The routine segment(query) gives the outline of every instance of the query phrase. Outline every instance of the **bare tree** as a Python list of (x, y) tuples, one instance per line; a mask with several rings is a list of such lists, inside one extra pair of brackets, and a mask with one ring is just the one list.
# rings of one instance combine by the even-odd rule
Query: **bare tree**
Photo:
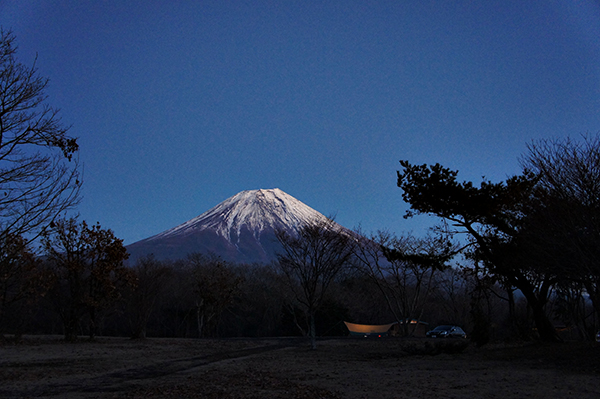
[[(369, 277), (383, 295), (390, 310), (403, 330), (404, 335), (411, 335), (415, 332), (408, 329), (412, 321), (421, 319), (431, 293), (434, 289), (436, 281), (434, 277), (438, 272), (448, 268), (448, 262), (454, 255), (453, 244), (445, 237), (428, 237), (424, 239), (418, 239), (412, 236), (398, 237), (386, 232), (379, 232), (370, 238), (362, 238), (354, 248), (356, 262), (362, 272)], [(418, 325), (413, 323), (414, 329)]]
[(155, 259), (153, 255), (148, 255), (137, 260), (132, 269), (135, 279), (135, 286), (128, 295), (127, 302), (128, 311), (132, 334), (132, 339), (142, 339), (146, 338), (146, 328), (150, 317), (164, 289), (168, 279), (172, 274), (172, 269), (159, 260)]
[(236, 322), (237, 335), (262, 337), (282, 334), (281, 328), (282, 324), (282, 312), (286, 302), (285, 297), (286, 289), (282, 276), (272, 264), (256, 264), (252, 265), (240, 265), (238, 271), (242, 277), (242, 283), (240, 287), (240, 299), (232, 309), (231, 316), (235, 318)]
[(212, 328), (212, 333), (216, 333), (219, 319), (221, 315), (233, 302), (238, 292), (241, 283), (241, 279), (232, 269), (230, 265), (218, 258), (209, 257), (199, 254), (192, 254), (188, 258), (193, 273), (198, 335), (200, 337), (207, 335)]
[(76, 139), (67, 135), (68, 128), (63, 126), (56, 110), (47, 105), (45, 91), (49, 79), (38, 76), (36, 66), (28, 67), (18, 62), (16, 56), (15, 38), (10, 31), (0, 30), (0, 240), (10, 236), (22, 236), (31, 239), (36, 237), (42, 228), (46, 226), (65, 210), (78, 204), (80, 185), (78, 163), (74, 157), (79, 148)]
[(459, 267), (452, 267), (443, 271), (436, 278), (437, 282), (436, 289), (433, 293), (434, 305), (440, 310), (439, 318), (459, 324), (465, 328), (469, 321), (469, 294), (470, 290), (468, 284), (469, 283), (465, 275), (465, 270)]
[(558, 140), (543, 140), (529, 144), (529, 152), (521, 160), (526, 169), (531, 170), (539, 176), (538, 190), (537, 194), (540, 199), (540, 204), (530, 218), (524, 235), (529, 249), (537, 254), (544, 254), (538, 262), (543, 263), (543, 267), (561, 278), (560, 284), (564, 287), (567, 280), (584, 287), (595, 308), (596, 320), (600, 319), (600, 135), (584, 135), (579, 141), (569, 138)]
[(309, 321), (308, 332), (312, 348), (316, 350), (316, 337), (315, 314), (322, 304), (326, 291), (338, 273), (350, 260), (355, 239), (352, 233), (344, 230), (331, 219), (325, 219), (301, 228), (297, 236), (293, 236), (283, 231), (277, 231), (277, 237), (283, 248), (283, 252), (278, 255), (280, 269), (286, 277), (294, 296), (305, 312)]

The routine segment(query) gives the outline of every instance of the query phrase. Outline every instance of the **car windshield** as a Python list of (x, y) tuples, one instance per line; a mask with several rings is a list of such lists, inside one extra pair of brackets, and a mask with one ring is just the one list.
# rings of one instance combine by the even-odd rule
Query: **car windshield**
[(444, 325), (436, 327), (433, 331), (447, 331), (452, 329), (452, 326), (448, 325)]

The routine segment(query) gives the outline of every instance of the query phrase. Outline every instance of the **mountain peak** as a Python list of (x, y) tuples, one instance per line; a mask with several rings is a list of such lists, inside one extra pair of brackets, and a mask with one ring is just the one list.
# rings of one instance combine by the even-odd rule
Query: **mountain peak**
[(276, 259), (275, 250), (277, 245), (275, 235), (276, 230), (283, 230), (294, 234), (302, 227), (313, 222), (326, 219), (326, 217), (278, 188), (243, 191), (225, 200), (211, 209), (188, 221), (154, 236), (130, 245), (128, 249), (134, 258), (145, 253), (154, 253), (157, 257), (182, 258), (193, 252), (213, 252), (226, 260), (239, 261), (268, 261)]
[(307, 223), (324, 218), (323, 215), (279, 189), (260, 189), (243, 191), (225, 200), (208, 211), (182, 224), (157, 235), (150, 239), (156, 239), (169, 237), (175, 235), (187, 235), (202, 230), (213, 230), (217, 233), (231, 242), (235, 240), (234, 236), (238, 236), (243, 228), (247, 228), (256, 236), (266, 229), (292, 229), (296, 230)]

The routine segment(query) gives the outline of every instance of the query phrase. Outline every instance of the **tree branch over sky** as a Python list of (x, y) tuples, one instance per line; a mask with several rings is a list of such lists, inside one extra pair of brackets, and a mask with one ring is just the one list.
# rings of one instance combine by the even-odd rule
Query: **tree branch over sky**
[(0, 30), (0, 235), (36, 235), (62, 212), (78, 204), (81, 183), (76, 155), (79, 148), (76, 139), (67, 134), (68, 128), (63, 125), (58, 115), (58, 111), (47, 104), (45, 90), (48, 84), (48, 79), (39, 76), (35, 65), (29, 67), (17, 62), (15, 38), (10, 31)]

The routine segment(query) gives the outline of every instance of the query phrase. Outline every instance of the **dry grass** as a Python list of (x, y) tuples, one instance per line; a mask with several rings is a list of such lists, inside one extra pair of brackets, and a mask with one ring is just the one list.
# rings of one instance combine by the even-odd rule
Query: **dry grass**
[(593, 343), (572, 343), (556, 345), (493, 345), (475, 349), (464, 340), (404, 339), (334, 339), (321, 341), (316, 351), (310, 350), (305, 342), (295, 339), (242, 339), (218, 340), (153, 339), (134, 341), (122, 338), (101, 338), (94, 342), (63, 343), (58, 337), (26, 337), (25, 343), (17, 345), (5, 344), (0, 347), (0, 398), (58, 397), (63, 398), (160, 398), (164, 397), (203, 398), (374, 398), (442, 396), (446, 398), (520, 398), (524, 397), (543, 398), (600, 398), (600, 346)]

